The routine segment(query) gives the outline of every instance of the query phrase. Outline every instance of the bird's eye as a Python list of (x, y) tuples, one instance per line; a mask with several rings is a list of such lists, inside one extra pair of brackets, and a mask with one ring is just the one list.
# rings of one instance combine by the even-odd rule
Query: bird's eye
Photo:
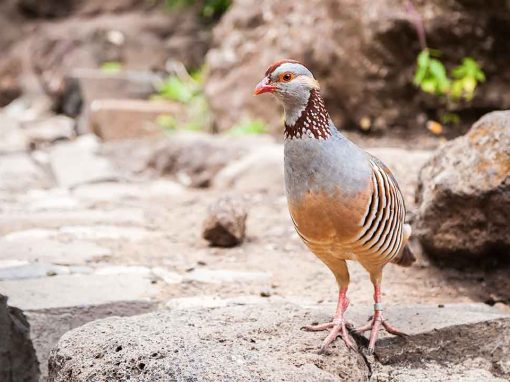
[(288, 82), (292, 80), (294, 78), (294, 74), (290, 72), (287, 72), (280, 75), (280, 81), (284, 82)]

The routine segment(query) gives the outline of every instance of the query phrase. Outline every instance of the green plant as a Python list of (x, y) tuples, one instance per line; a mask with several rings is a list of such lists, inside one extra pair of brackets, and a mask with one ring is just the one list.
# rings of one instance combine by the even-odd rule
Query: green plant
[(203, 91), (204, 69), (197, 70), (189, 74), (182, 66), (178, 71), (181, 75), (169, 75), (157, 88), (157, 93), (151, 97), (154, 100), (165, 100), (179, 103), (183, 105), (183, 113), (178, 118), (165, 114), (158, 116), (156, 123), (167, 130), (171, 131), (178, 130), (189, 130), (193, 131), (202, 130), (209, 130), (212, 124), (212, 119), (208, 103)]
[(260, 120), (244, 119), (229, 130), (228, 129), (228, 133), (232, 135), (243, 135), (258, 134), (262, 134), (267, 133), (267, 128), (264, 122)]
[(478, 63), (472, 57), (465, 57), (460, 65), (454, 68), (451, 72), (449, 77), (443, 63), (439, 60), (440, 52), (426, 48), (420, 52), (417, 58), (417, 67), (414, 78), (413, 83), (417, 86), (424, 92), (440, 96), (446, 96), (448, 101), (452, 102), (461, 100), (470, 101), (473, 97), (478, 84), (485, 81), (485, 75)]
[(485, 82), (485, 75), (479, 64), (471, 57), (465, 57), (462, 62), (463, 63), (452, 70), (452, 75), (454, 79), (451, 88), (451, 97), (458, 99), (463, 98), (468, 101), (472, 100), (475, 91), (479, 83)]
[(101, 64), (100, 69), (103, 73), (112, 74), (119, 73), (122, 69), (122, 63), (115, 61), (108, 61), (110, 62), (105, 62)]
[(416, 64), (416, 70), (414, 76), (413, 83), (424, 92), (438, 96), (442, 104), (437, 112), (437, 114), (442, 123), (456, 125), (460, 123), (460, 119), (459, 115), (451, 111), (458, 108), (460, 102), (470, 102), (473, 98), (476, 90), (479, 84), (485, 81), (485, 75), (480, 65), (472, 57), (464, 57), (461, 64), (453, 68), (448, 76), (446, 68), (442, 61), (440, 60), (441, 52), (437, 50), (433, 50), (427, 47), (427, 43), (424, 22), (414, 6), (412, 0), (407, 0), (407, 6), (408, 12), (412, 18), (420, 42), (421, 50), (417, 57)]
[(445, 95), (450, 87), (450, 81), (443, 63), (437, 58), (439, 56), (439, 52), (428, 49), (424, 49), (419, 54), (417, 58), (417, 67), (413, 81), (415, 85), (420, 87), (423, 92), (438, 95)]
[(188, 103), (195, 96), (198, 91), (198, 86), (193, 82), (189, 79), (188, 80), (184, 80), (180, 78), (175, 75), (170, 75), (157, 87), (158, 93), (157, 97), (165, 99), (182, 103)]

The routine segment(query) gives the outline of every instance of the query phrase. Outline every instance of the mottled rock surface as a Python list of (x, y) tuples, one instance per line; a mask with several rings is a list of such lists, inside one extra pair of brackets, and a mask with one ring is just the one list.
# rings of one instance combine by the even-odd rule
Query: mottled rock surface
[(293, 305), (262, 307), (257, 304), (249, 306), (226, 307), (221, 309), (168, 311), (125, 319), (113, 318), (95, 322), (68, 333), (60, 340), (49, 361), (49, 382), (80, 382), (92, 378), (114, 381), (133, 379), (140, 381), (190, 380), (227, 381), (233, 380), (254, 381), (308, 381), (312, 380), (339, 381), (338, 375), (345, 377), (344, 381), (355, 381), (368, 378), (368, 368), (361, 355), (349, 351), (344, 347), (335, 348), (326, 363), (316, 352), (317, 336), (304, 334), (299, 329), (305, 319), (303, 310)]
[[(336, 341), (325, 355), (316, 354), (325, 332), (307, 333), (298, 329), (304, 324), (316, 321), (325, 322), (335, 307), (331, 304), (319, 308), (263, 298), (239, 299), (213, 304), (208, 299), (203, 307), (173, 307), (173, 311), (164, 311), (128, 318), (111, 318), (90, 323), (65, 334), (51, 354), (49, 365), (51, 382), (81, 382), (93, 378), (115, 381), (134, 379), (141, 381), (187, 380), (228, 381), (232, 380), (255, 381), (354, 381), (367, 380), (370, 375), (382, 377), (376, 380), (399, 381), (390, 374), (422, 376), (424, 367), (421, 358), (426, 357), (428, 367), (435, 371), (429, 380), (439, 382), (462, 374), (484, 376), (491, 381), (502, 380), (510, 375), (506, 365), (510, 340), (510, 318), (492, 308), (479, 304), (448, 305), (441, 308), (437, 306), (411, 306), (389, 308), (387, 316), (411, 335), (406, 339), (384, 338), (380, 340), (376, 358), (364, 356), (367, 339), (356, 337), (358, 351), (348, 351), (341, 341)], [(367, 310), (355, 308), (349, 310), (348, 316), (358, 322), (366, 319)], [(389, 373), (390, 379), (381, 378)]]
[(156, 307), (154, 302), (142, 301), (118, 301), (113, 303), (94, 305), (81, 305), (58, 308), (48, 308), (37, 310), (27, 311), (27, 316), (31, 327), (30, 331), (34, 346), (40, 366), (42, 378), (49, 376), (47, 368), (50, 351), (57, 343), (61, 336), (67, 332), (86, 323), (99, 319), (107, 317), (116, 316), (123, 317), (146, 313), (153, 311)]
[(461, 260), (456, 254), (464, 254), (468, 257), (481, 257), (498, 253), (510, 253), (510, 231), (509, 227), (510, 205), (510, 111), (502, 111), (488, 114), (478, 121), (467, 134), (448, 143), (438, 151), (428, 163), (421, 170), (417, 199), (419, 207), (416, 231), (428, 253), (438, 258)]
[(7, 297), (0, 295), (0, 331), (1, 335), (0, 348), (0, 380), (3, 382), (37, 382), (39, 377), (39, 369), (34, 347), (30, 338), (30, 327), (22, 311), (7, 305)]

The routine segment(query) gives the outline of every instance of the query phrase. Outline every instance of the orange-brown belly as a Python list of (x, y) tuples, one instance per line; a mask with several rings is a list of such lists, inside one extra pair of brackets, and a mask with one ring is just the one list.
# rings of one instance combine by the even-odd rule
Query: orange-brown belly
[(322, 193), (307, 193), (298, 200), (288, 200), (289, 210), (297, 230), (305, 242), (314, 252), (325, 251), (341, 252), (345, 250), (344, 257), (341, 253), (335, 254), (346, 258), (350, 257), (347, 244), (352, 242), (360, 232), (363, 219), (367, 211), (370, 199), (370, 193), (368, 189), (355, 195), (344, 196), (339, 190), (336, 194)]

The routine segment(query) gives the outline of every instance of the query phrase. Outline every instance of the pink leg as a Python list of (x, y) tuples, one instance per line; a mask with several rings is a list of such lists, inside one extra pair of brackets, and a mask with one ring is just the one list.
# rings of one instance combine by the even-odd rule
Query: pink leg
[(380, 288), (379, 284), (374, 284), (374, 314), (369, 323), (359, 328), (354, 330), (358, 333), (362, 333), (366, 331), (370, 330), (369, 343), (368, 349), (370, 354), (374, 353), (375, 348), (375, 344), (378, 336), (378, 333), (381, 327), (382, 326), (388, 333), (401, 336), (405, 336), (408, 335), (400, 331), (392, 326), (384, 319), (383, 314), (383, 309), (382, 305)]
[(326, 323), (315, 325), (304, 326), (302, 329), (308, 331), (321, 331), (330, 329), (329, 334), (323, 342), (319, 352), (320, 354), (324, 352), (331, 343), (340, 335), (349, 349), (354, 349), (354, 345), (348, 333), (347, 328), (353, 325), (343, 319), (344, 314), (349, 304), (349, 300), (346, 296), (347, 288), (341, 288), (339, 294), (336, 312), (333, 321)]

